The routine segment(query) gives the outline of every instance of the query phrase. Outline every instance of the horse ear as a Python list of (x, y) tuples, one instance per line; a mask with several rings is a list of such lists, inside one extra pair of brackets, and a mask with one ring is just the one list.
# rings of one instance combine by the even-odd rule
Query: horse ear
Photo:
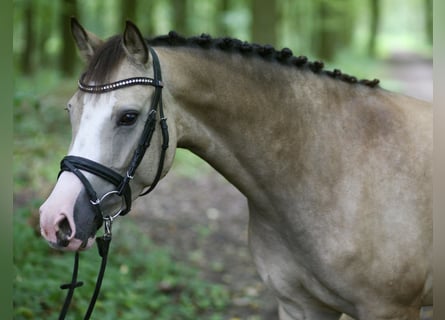
[(71, 17), (71, 31), (77, 46), (83, 59), (88, 62), (93, 57), (95, 50), (103, 44), (103, 40), (98, 37), (92, 33), (89, 32), (83, 28), (75, 17)]
[(148, 62), (149, 58), (149, 49), (147, 44), (137, 26), (130, 21), (126, 20), (126, 26), (123, 37), (123, 45), (125, 50), (127, 54), (132, 60), (138, 64), (144, 65)]

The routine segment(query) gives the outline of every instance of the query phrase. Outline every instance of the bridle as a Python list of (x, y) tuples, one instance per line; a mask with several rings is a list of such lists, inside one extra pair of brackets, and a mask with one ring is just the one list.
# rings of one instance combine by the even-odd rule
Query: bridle
[[(135, 85), (147, 85), (155, 88), (146, 122), (137, 146), (124, 176), (109, 168), (99, 163), (86, 158), (75, 156), (65, 156), (61, 162), (61, 169), (59, 175), (64, 171), (69, 171), (76, 175), (84, 186), (91, 205), (94, 209), (96, 222), (105, 223), (103, 236), (96, 239), (102, 260), (96, 283), (96, 287), (83, 320), (89, 319), (93, 311), (100, 289), (106, 266), (109, 248), (112, 237), (112, 224), (115, 218), (127, 214), (131, 209), (132, 204), (130, 182), (150, 145), (156, 126), (158, 112), (162, 138), (162, 143), (158, 168), (154, 180), (148, 189), (139, 195), (143, 196), (151, 192), (160, 180), (162, 174), (166, 152), (169, 142), (168, 126), (164, 114), (162, 100), (162, 92), (163, 84), (159, 59), (155, 51), (150, 46), (150, 51), (153, 62), (154, 78), (135, 77), (101, 85), (90, 85), (83, 83), (84, 75), (78, 80), (78, 87), (81, 91), (92, 94), (100, 94)], [(71, 283), (62, 285), (61, 289), (69, 289), (58, 320), (64, 319), (69, 307), (75, 288), (80, 287), (83, 283), (77, 281), (79, 254), (77, 250), (75, 258)], [(103, 179), (115, 186), (114, 190), (110, 191), (99, 197), (89, 181), (81, 171), (86, 171)], [(121, 198), (122, 204), (118, 211), (112, 214), (104, 214), (101, 206), (108, 197), (117, 196)]]

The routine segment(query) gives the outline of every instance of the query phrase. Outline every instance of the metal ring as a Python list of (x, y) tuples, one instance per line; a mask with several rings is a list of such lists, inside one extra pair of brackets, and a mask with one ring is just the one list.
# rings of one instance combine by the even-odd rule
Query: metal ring
[(113, 220), (121, 214), (126, 206), (124, 197), (116, 190), (112, 190), (104, 194), (100, 199), (96, 200), (96, 202), (99, 201), (98, 204), (102, 203), (104, 200), (105, 199), (110, 196), (116, 194), (121, 198), (122, 203), (120, 208), (116, 213), (112, 215), (104, 215), (103, 216), (102, 207), (101, 210), (103, 217), (104, 221), (108, 219), (112, 221)]
[(126, 177), (131, 180), (133, 180), (134, 176), (133, 174), (133, 176), (129, 175), (129, 174), (128, 170), (126, 173)]

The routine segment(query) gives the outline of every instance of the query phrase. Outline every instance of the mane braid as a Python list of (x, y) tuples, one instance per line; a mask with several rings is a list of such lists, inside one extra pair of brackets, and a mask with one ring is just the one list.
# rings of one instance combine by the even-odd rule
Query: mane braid
[(215, 48), (227, 52), (237, 52), (243, 55), (256, 55), (266, 60), (272, 61), (276, 61), (282, 64), (310, 70), (314, 73), (327, 76), (352, 84), (359, 84), (374, 88), (378, 86), (380, 80), (376, 79), (371, 80), (363, 79), (359, 80), (355, 77), (342, 72), (338, 69), (331, 70), (324, 70), (324, 63), (320, 61), (316, 61), (310, 62), (306, 56), (294, 56), (292, 52), (289, 48), (284, 48), (279, 51), (270, 45), (265, 45), (253, 44), (236, 39), (227, 37), (219, 38), (213, 38), (209, 35), (204, 33), (199, 36), (195, 36), (188, 38), (183, 37), (174, 31), (170, 31), (167, 35), (158, 36), (147, 40), (150, 45), (157, 46), (171, 46), (198, 47), (206, 49)]
[[(371, 80), (363, 79), (359, 80), (355, 77), (342, 72), (337, 69), (331, 70), (324, 70), (324, 63), (320, 61), (314, 61), (310, 62), (306, 56), (294, 56), (292, 51), (288, 48), (284, 48), (278, 52), (272, 45), (261, 45), (227, 37), (219, 38), (213, 38), (209, 35), (204, 33), (199, 36), (186, 38), (171, 30), (167, 35), (160, 36), (150, 39), (146, 39), (149, 45), (155, 46), (184, 47), (196, 47), (206, 49), (217, 49), (226, 52), (236, 52), (246, 56), (258, 56), (265, 60), (278, 62), (284, 65), (312, 71), (314, 74), (325, 75), (352, 84), (359, 84), (374, 88), (381, 82), (377, 79)], [(122, 43), (122, 35), (117, 35), (110, 38), (100, 47), (96, 51), (89, 63), (84, 74), (83, 82), (88, 83), (104, 84), (109, 82), (118, 65), (126, 56)]]

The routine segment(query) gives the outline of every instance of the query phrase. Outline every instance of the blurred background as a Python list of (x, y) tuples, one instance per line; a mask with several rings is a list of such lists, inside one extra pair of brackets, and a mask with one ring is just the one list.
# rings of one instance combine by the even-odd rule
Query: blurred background
[[(290, 48), (297, 55), (306, 55), (311, 60), (324, 60), (327, 69), (337, 68), (359, 78), (379, 78), (383, 88), (411, 95), (426, 100), (432, 101), (432, 0), (122, 0), (92, 1), (82, 0), (14, 0), (14, 7), (14, 161), (14, 319), (56, 319), (66, 293), (58, 288), (60, 284), (69, 280), (73, 255), (59, 253), (49, 248), (38, 233), (38, 207), (49, 193), (56, 180), (60, 161), (67, 151), (71, 133), (64, 106), (76, 89), (76, 83), (82, 67), (69, 31), (69, 16), (75, 16), (89, 30), (104, 38), (123, 31), (125, 19), (130, 19), (137, 24), (145, 36), (150, 37), (174, 30), (186, 36), (208, 33), (214, 37), (229, 36), (252, 42)], [(113, 319), (276, 319), (275, 301), (259, 280), (248, 252), (246, 230), (248, 215), (244, 197), (209, 166), (187, 151), (179, 150), (172, 170), (150, 197), (138, 200), (132, 213), (115, 224), (111, 258), (94, 318)], [(99, 260), (94, 249), (81, 255), (80, 279), (86, 283), (77, 293), (72, 308), (72, 318), (80, 318), (93, 289)]]

